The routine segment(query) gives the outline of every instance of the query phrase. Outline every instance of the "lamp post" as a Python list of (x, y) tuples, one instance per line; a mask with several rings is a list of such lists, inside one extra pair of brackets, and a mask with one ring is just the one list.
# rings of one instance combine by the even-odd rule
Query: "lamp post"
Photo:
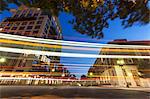
[(4, 57), (0, 58), (0, 63), (2, 63), (6, 62), (6, 58), (2, 58)]
[[(93, 72), (91, 72), (89, 74), (91, 78), (93, 76)], [(91, 87), (92, 85), (92, 80), (91, 82)]]
[[(0, 64), (5, 63), (6, 62), (6, 58), (2, 57), (0, 59)], [(0, 69), (2, 70), (2, 64)]]
[(126, 83), (126, 87), (130, 87), (129, 86), (126, 79), (125, 75), (124, 75), (126, 72), (123, 68), (123, 66), (125, 63), (123, 59), (119, 59), (118, 61), (117, 59), (117, 63), (121, 68), (123, 72), (123, 75)]

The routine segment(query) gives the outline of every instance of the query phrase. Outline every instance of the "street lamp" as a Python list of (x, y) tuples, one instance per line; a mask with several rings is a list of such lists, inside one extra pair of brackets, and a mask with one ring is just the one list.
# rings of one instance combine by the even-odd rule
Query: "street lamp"
[(0, 58), (0, 63), (2, 63), (6, 62), (6, 58), (2, 58), (4, 57)]
[(121, 68), (122, 69), (124, 78), (127, 85), (127, 87), (129, 87), (125, 76), (124, 74), (126, 74), (126, 72), (123, 68), (123, 66), (125, 63), (123, 59), (119, 59), (118, 61), (117, 59), (117, 63)]
[(63, 77), (66, 75), (63, 73), (62, 76)]
[(91, 72), (88, 74), (91, 76), (93, 76), (93, 73)]
[(55, 72), (55, 69), (53, 67), (52, 72)]
[(125, 63), (124, 60), (117, 60), (117, 64), (122, 67)]

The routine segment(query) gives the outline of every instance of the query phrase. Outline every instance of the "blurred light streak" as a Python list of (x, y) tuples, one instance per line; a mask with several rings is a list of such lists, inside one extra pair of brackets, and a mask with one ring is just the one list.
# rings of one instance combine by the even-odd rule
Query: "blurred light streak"
[[(36, 46), (40, 47), (55, 48), (61, 48), (75, 50), (82, 50), (95, 51), (99, 51), (99, 49), (97, 48), (88, 48), (74, 47), (67, 46), (55, 45), (46, 44), (36, 43), (28, 42), (18, 41), (10, 40), (6, 39), (8, 40), (4, 39), (0, 39), (1, 44), (2, 43), (15, 44), (21, 45)], [(107, 51), (112, 52), (150, 52), (150, 50), (146, 49), (147, 50), (143, 49), (145, 50), (137, 49), (139, 50), (131, 49), (105, 49), (107, 48), (101, 50), (104, 52), (109, 52)]]
[[(58, 78), (57, 79), (55, 78), (35, 78), (27, 77), (29, 78), (23, 77), (0, 77), (0, 80), (58, 80), (67, 81), (67, 79), (66, 79), (60, 78), (62, 79)], [(94, 77), (99, 77), (97, 78), (91, 78), (89, 77), (85, 79), (95, 79), (104, 78), (109, 78), (107, 77), (112, 78), (125, 78), (123, 77), (129, 78), (133, 76), (91, 76)], [(70, 77), (70, 80), (75, 81), (80, 81), (78, 80), (72, 80)], [(69, 77), (68, 78), (69, 80)], [(88, 81), (89, 80), (87, 80), (87, 81)]]
[[(81, 67), (85, 66), (83, 67), (87, 66), (89, 67), (90, 66), (92, 65), (90, 64), (67, 64), (65, 63), (62, 65), (67, 66), (76, 66), (78, 67), (83, 66)], [(32, 66), (38, 66), (48, 64), (48, 63), (43, 64), (45, 63), (41, 64), (35, 64)], [(112, 65), (93, 65), (96, 66), (114, 66)], [(55, 63), (54, 62), (54, 64), (55, 64)], [(56, 62), (56, 64), (57, 64), (57, 63)]]
[(13, 35), (8, 34), (0, 33), (0, 38), (9, 39), (17, 40), (26, 41), (33, 42), (42, 43), (53, 44), (57, 45), (56, 44), (62, 45), (75, 46), (91, 47), (93, 48), (94, 47), (99, 47), (97, 48), (104, 47), (109, 47), (113, 48), (111, 47), (115, 48), (113, 47), (118, 48), (142, 48), (140, 49), (146, 48), (150, 48), (150, 46), (138, 45), (123, 45), (109, 44), (105, 44), (91, 43), (81, 42), (69, 41), (57, 40), (43, 39), (39, 38), (27, 37), (23, 36)]
[(140, 58), (145, 59), (149, 59), (150, 57), (150, 56), (136, 56), (122, 55), (102, 55), (88, 54), (73, 53), (56, 52), (45, 51), (33, 50), (23, 49), (15, 48), (1, 47), (0, 46), (0, 51), (7, 52), (19, 53), (26, 54), (32, 54), (41, 55), (56, 56), (69, 57), (73, 57), (88, 58), (118, 58), (116, 59), (121, 58), (133, 58), (142, 59)]

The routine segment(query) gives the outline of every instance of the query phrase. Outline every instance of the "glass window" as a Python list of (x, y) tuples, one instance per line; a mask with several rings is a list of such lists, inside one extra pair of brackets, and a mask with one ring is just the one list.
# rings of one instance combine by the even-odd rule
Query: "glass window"
[(17, 28), (18, 27), (14, 27), (10, 30), (16, 30)]
[(14, 18), (17, 18), (18, 16), (19, 15), (15, 15)]
[(34, 15), (36, 18), (39, 14), (40, 13), (35, 13)]
[(14, 24), (12, 23), (8, 23), (7, 26), (12, 26)]
[(30, 10), (27, 16), (27, 17), (31, 17), (33, 12), (34, 11)]
[(33, 34), (36, 34), (40, 31), (36, 30), (38, 31), (33, 31)]
[(47, 29), (45, 27), (44, 32), (47, 33)]
[(26, 28), (24, 27), (20, 27), (19, 30), (24, 30)]
[(35, 25), (35, 29), (40, 29), (40, 25), (36, 26)]
[(4, 23), (1, 23), (0, 26), (3, 27), (7, 24)]
[(26, 25), (27, 23), (28, 22), (23, 22), (22, 25)]
[(34, 24), (36, 22), (31, 21), (33, 22), (28, 23), (30, 24)]
[(44, 19), (44, 17), (39, 17), (39, 19)]
[(10, 29), (10, 27), (5, 27), (5, 29)]
[(27, 11), (28, 10), (23, 10), (23, 11), (20, 17), (24, 17), (26, 15)]
[(31, 31), (25, 31), (24, 35), (28, 36)]
[(30, 31), (24, 31), (27, 32), (32, 32)]
[(21, 23), (18, 22), (14, 23), (14, 26), (19, 26), (19, 24)]
[(10, 34), (14, 34), (14, 32), (9, 32)]
[(28, 26), (27, 29), (32, 29), (33, 26)]
[(42, 24), (42, 21), (37, 21), (37, 24)]
[(49, 26), (47, 23), (46, 26), (47, 30)]

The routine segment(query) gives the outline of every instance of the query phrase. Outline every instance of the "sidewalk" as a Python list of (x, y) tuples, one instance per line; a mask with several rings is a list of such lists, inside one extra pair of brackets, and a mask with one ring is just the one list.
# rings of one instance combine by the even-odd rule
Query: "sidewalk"
[(150, 88), (118, 88), (118, 89), (131, 90), (141, 91), (150, 92)]

